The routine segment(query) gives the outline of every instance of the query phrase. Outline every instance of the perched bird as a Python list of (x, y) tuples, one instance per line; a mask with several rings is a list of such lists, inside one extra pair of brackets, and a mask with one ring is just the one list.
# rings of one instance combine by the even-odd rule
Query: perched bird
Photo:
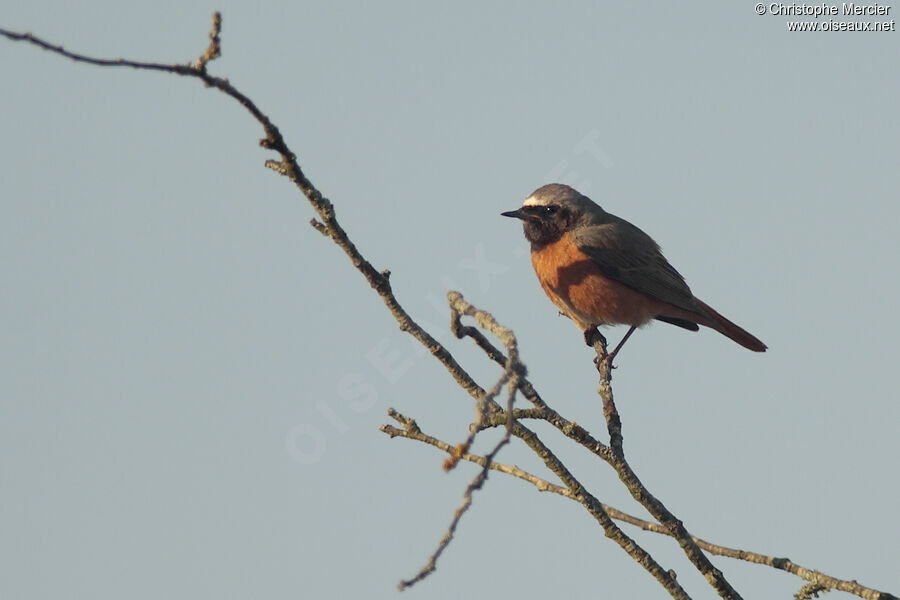
[(714, 329), (752, 351), (763, 352), (768, 348), (762, 341), (724, 317), (694, 296), (684, 279), (666, 260), (656, 242), (639, 228), (620, 218), (604, 211), (599, 205), (569, 186), (558, 184), (550, 184), (539, 188), (526, 199), (522, 207), (501, 215), (523, 220), (524, 235), (531, 244), (532, 263), (540, 284), (551, 301), (582, 330), (589, 345), (592, 334), (598, 325), (627, 324), (631, 327), (615, 350), (609, 355), (611, 359), (637, 327), (655, 319), (697, 332), (699, 324)]

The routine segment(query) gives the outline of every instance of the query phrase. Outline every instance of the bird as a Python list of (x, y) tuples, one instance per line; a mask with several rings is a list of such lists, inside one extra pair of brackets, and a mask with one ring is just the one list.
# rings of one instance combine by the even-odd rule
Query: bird
[(586, 196), (567, 185), (552, 182), (535, 190), (518, 209), (501, 213), (502, 216), (520, 219), (523, 223), (524, 234), (531, 246), (531, 260), (541, 287), (560, 312), (572, 320), (585, 335), (585, 340), (590, 346), (598, 326), (622, 324), (631, 326), (616, 349), (606, 355), (610, 362), (636, 328), (656, 320), (697, 332), (700, 325), (717, 331), (749, 350), (762, 353), (767, 350), (766, 344), (713, 309), (694, 295), (682, 276), (665, 258), (659, 246), (650, 236), (633, 224), (606, 211)]

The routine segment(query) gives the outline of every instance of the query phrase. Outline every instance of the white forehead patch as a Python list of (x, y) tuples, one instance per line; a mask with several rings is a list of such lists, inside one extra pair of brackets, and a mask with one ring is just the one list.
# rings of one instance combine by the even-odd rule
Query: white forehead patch
[(534, 194), (524, 201), (523, 206), (543, 206), (547, 204), (546, 198), (537, 198)]

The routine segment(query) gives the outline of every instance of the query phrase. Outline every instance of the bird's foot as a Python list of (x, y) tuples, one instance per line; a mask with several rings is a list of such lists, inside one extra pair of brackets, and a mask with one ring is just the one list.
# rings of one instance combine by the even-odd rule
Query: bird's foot
[(606, 352), (607, 342), (604, 336), (600, 333), (598, 328), (595, 327), (584, 331), (585, 344), (594, 349), (597, 354), (593, 360), (598, 372), (602, 373), (604, 363), (607, 363), (609, 369), (616, 368), (610, 363), (615, 355), (615, 351), (611, 353)]
[(607, 343), (605, 338), (599, 331), (598, 327), (594, 327), (584, 331), (584, 338), (586, 345), (593, 348), (598, 341), (603, 343), (602, 344), (605, 349)]

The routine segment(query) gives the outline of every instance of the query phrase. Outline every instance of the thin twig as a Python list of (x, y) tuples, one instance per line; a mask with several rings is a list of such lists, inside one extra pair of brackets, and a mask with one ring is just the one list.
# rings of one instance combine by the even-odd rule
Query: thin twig
[[(507, 348), (508, 356), (504, 370), (497, 383), (480, 398), (476, 404), (476, 419), (465, 442), (453, 448), (443, 468), (449, 470), (455, 467), (460, 457), (467, 454), (477, 434), (484, 429), (480, 426), (490, 417), (493, 398), (501, 392), (503, 385), (508, 385), (507, 416), (507, 425), (503, 436), (490, 452), (483, 457), (483, 468), (469, 484), (464, 493), (462, 503), (456, 510), (450, 524), (427, 562), (413, 578), (401, 581), (398, 587), (402, 591), (421, 581), (435, 571), (438, 560), (452, 540), (461, 518), (470, 507), (473, 500), (473, 493), (484, 485), (495, 456), (503, 446), (509, 443), (511, 434), (513, 405), (519, 377), (527, 371), (519, 359), (516, 338), (511, 330), (498, 324), (492, 315), (478, 309), (466, 302), (458, 292), (449, 292), (448, 298), (454, 318), (457, 322), (462, 314), (474, 317), (478, 324), (498, 337)], [(415, 421), (398, 419), (402, 424), (415, 425)], [(397, 412), (391, 415), (397, 418)]]
[[(510, 441), (510, 433), (507, 429), (502, 438), (489, 453), (482, 457), (483, 468), (469, 484), (464, 493), (462, 503), (455, 511), (450, 524), (441, 539), (436, 549), (429, 558), (426, 564), (413, 578), (401, 581), (397, 588), (402, 591), (421, 581), (436, 570), (437, 561), (452, 540), (458, 525), (462, 517), (471, 506), (473, 493), (477, 490), (481, 489), (487, 479), (488, 473), (499, 450)], [(453, 458), (460, 456), (456, 446), (450, 453)], [(515, 388), (510, 386), (510, 403), (515, 392)]]
[[(515, 385), (509, 397), (508, 409), (506, 412), (507, 440), (512, 421), (512, 403), (517, 382), (526, 373), (526, 369), (519, 359), (517, 340), (510, 329), (500, 325), (490, 313), (478, 309), (466, 302), (460, 292), (450, 291), (447, 295), (451, 311), (451, 322), (459, 323), (462, 315), (474, 317), (479, 326), (491, 332), (506, 346), (508, 356), (504, 363), (504, 372), (493, 388), (479, 398), (476, 404), (476, 419), (465, 442), (458, 447), (458, 454), (467, 453), (477, 434), (484, 429), (484, 425), (489, 421), (492, 413), (496, 413), (500, 409), (491, 401), (508, 381)], [(455, 465), (455, 458), (451, 457), (445, 464), (445, 469), (450, 471)]]
[(210, 42), (206, 50), (200, 58), (195, 62), (194, 67), (199, 70), (205, 72), (207, 63), (221, 56), (220, 38), (222, 18), (220, 12), (215, 12), (213, 16), (212, 29), (209, 36)]
[[(491, 469), (527, 481), (540, 491), (554, 493), (575, 500), (573, 494), (565, 487), (551, 483), (530, 473), (518, 467), (493, 461), (488, 463), (486, 457), (470, 453), (465, 453), (458, 456), (459, 459), (479, 465), (483, 467), (487, 465)], [(407, 418), (392, 408), (388, 410), (388, 415), (398, 421), (404, 427), (401, 429), (388, 424), (380, 426), (379, 430), (385, 433), (392, 438), (401, 437), (431, 445), (452, 456), (458, 455), (458, 447), (424, 433), (420, 430), (414, 420)]]
[[(574, 422), (563, 417), (556, 411), (547, 405), (524, 374), (519, 381), (519, 390), (535, 407), (534, 411), (524, 412), (515, 416), (516, 419), (523, 418), (531, 418), (545, 420), (572, 439), (577, 439), (580, 443), (605, 460), (610, 456), (608, 446), (590, 435), (587, 431), (580, 427)], [(475, 328), (462, 325), (457, 314), (451, 314), (451, 331), (457, 338), (470, 337), (487, 355), (493, 361), (504, 366), (509, 359)], [(496, 415), (483, 424), (486, 428), (505, 424), (505, 420), (502, 415)]]

